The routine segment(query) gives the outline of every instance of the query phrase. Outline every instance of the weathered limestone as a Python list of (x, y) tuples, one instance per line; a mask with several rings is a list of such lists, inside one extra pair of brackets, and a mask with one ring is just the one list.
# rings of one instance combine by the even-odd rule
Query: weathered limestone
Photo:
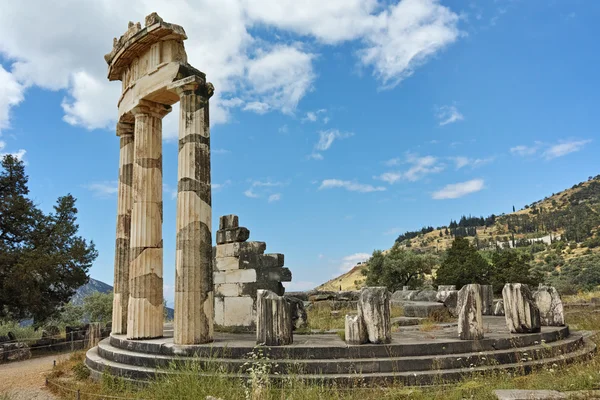
[(494, 306), (493, 315), (496, 316), (503, 316), (505, 315), (504, 308), (504, 301), (502, 300), (495, 300), (494, 302)]
[(507, 327), (511, 333), (531, 333), (540, 332), (541, 326), (540, 313), (530, 290), (526, 284), (514, 283), (507, 283), (504, 287), (502, 292), (504, 305), (505, 316)]
[(292, 317), (290, 303), (285, 297), (276, 294), (270, 291), (261, 289), (257, 291), (257, 307), (256, 330), (257, 344), (262, 344), (268, 346), (277, 346), (288, 345), (293, 343)]
[(128, 312), (127, 335), (128, 339), (140, 339), (161, 337), (163, 328), (163, 256), (162, 223), (162, 118), (171, 111), (172, 107), (140, 99), (140, 104), (131, 111), (135, 117), (134, 161), (133, 170), (133, 202), (131, 220), (130, 259), (130, 292)]
[(284, 295), (284, 288), (281, 282), (291, 281), (291, 271), (284, 267), (284, 254), (264, 254), (266, 247), (265, 242), (245, 242), (249, 237), (249, 229), (239, 226), (239, 218), (233, 214), (220, 217), (220, 228), (217, 232), (217, 245), (214, 250), (214, 288), (215, 298), (214, 307), (215, 323), (221, 326), (234, 327), (249, 329), (254, 326), (256, 319), (257, 306), (256, 302), (257, 290), (262, 289), (271, 291), (278, 295)]
[(565, 325), (563, 305), (559, 293), (554, 287), (546, 286), (541, 286), (534, 294), (535, 302), (540, 312), (540, 320), (542, 326), (561, 326)]
[(444, 303), (450, 292), (455, 291), (456, 291), (456, 286), (454, 285), (439, 285), (436, 297), (436, 301), (443, 303)]
[(295, 297), (290, 296), (286, 295), (286, 299), (290, 302), (292, 317), (293, 329), (296, 330), (308, 327), (308, 318), (305, 306), (303, 301)]
[(119, 176), (118, 185), (117, 216), (114, 273), (114, 293), (113, 300), (112, 333), (123, 334), (127, 332), (127, 314), (129, 295), (129, 257), (131, 222), (131, 216), (133, 197), (132, 185), (133, 177), (134, 137), (134, 125), (129, 123), (117, 123), (117, 134), (120, 138)]
[(482, 311), (483, 315), (493, 315), (493, 289), (492, 285), (480, 285), (482, 305)]
[(375, 344), (386, 344), (391, 342), (390, 298), (390, 295), (386, 287), (364, 287), (361, 291), (358, 303), (358, 317), (362, 320), (365, 329), (367, 333), (368, 341)]
[(424, 318), (438, 316), (442, 316), (447, 315), (448, 311), (444, 304), (436, 302), (409, 302), (403, 304), (404, 310), (404, 316), (409, 317), (415, 317)]
[(162, 119), (171, 109), (171, 105), (181, 101), (177, 217), (176, 296), (176, 314), (174, 342), (180, 344), (204, 343), (212, 339), (213, 289), (212, 276), (210, 163), (210, 145), (208, 100), (214, 91), (212, 84), (206, 82), (205, 74), (188, 64), (183, 42), (187, 37), (181, 26), (168, 23), (154, 12), (146, 17), (144, 26), (130, 22), (127, 31), (118, 39), (114, 38), (112, 51), (104, 57), (108, 65), (108, 79), (122, 81), (122, 92), (118, 102), (118, 116), (117, 133), (121, 140), (118, 210), (115, 261), (115, 287), (112, 325), (114, 334), (127, 333), (127, 338), (144, 339), (162, 336), (163, 311), (162, 191)]
[(212, 244), (211, 223), (212, 219), (211, 192), (209, 109), (208, 101), (214, 90), (211, 84), (201, 77), (196, 75), (181, 79), (168, 87), (180, 96), (179, 146), (178, 169), (176, 264), (174, 333), (174, 344), (197, 344), (211, 342), (213, 338), (213, 316), (214, 304), (212, 258)]
[(446, 307), (448, 311), (451, 316), (456, 317), (458, 316), (457, 309), (458, 295), (458, 291), (456, 290), (452, 290), (454, 291), (449, 291), (447, 296), (444, 302), (444, 306)]
[(359, 315), (346, 315), (345, 320), (345, 341), (347, 344), (356, 345), (364, 344), (368, 342), (367, 332), (366, 331), (363, 320)]
[(87, 334), (87, 342), (86, 344), (88, 348), (89, 348), (93, 347), (97, 345), (101, 338), (101, 330), (100, 323), (96, 322), (94, 323), (90, 323), (89, 328)]
[(461, 340), (478, 340), (483, 339), (484, 335), (482, 311), (481, 288), (479, 284), (470, 284), (464, 286), (458, 293), (457, 307), (458, 321), (458, 335)]

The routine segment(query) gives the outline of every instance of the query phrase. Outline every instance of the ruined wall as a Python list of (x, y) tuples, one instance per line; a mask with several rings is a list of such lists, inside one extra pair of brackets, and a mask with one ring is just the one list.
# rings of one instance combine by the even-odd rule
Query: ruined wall
[(250, 233), (247, 228), (239, 226), (238, 216), (234, 215), (220, 216), (220, 225), (216, 235), (217, 246), (213, 248), (214, 260), (214, 268), (215, 324), (220, 326), (250, 328), (255, 327), (256, 311), (256, 297), (258, 289), (269, 290), (283, 296), (285, 290), (281, 282), (290, 282), (292, 277), (290, 269), (284, 267), (284, 255), (279, 253), (265, 254), (266, 242), (248, 241)]

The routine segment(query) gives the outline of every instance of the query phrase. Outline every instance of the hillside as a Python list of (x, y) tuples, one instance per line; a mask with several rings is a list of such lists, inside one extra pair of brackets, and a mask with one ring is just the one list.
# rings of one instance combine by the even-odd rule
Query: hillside
[[(556, 257), (557, 253), (556, 244), (557, 240), (564, 239), (565, 244), (558, 249), (559, 256), (566, 261), (573, 261), (585, 255), (600, 254), (600, 174), (565, 190), (551, 195), (509, 214), (493, 215), (482, 217), (462, 216), (459, 221), (452, 220), (448, 225), (435, 228), (429, 226), (417, 231), (407, 232), (399, 236), (396, 242), (401, 248), (409, 248), (421, 252), (442, 253), (450, 246), (456, 235), (465, 237), (480, 250), (494, 250), (498, 248), (530, 247), (536, 263), (540, 265), (547, 261), (548, 256)], [(365, 279), (361, 271), (368, 266), (364, 263), (355, 267), (346, 273), (319, 286), (317, 290), (352, 290), (360, 288)]]

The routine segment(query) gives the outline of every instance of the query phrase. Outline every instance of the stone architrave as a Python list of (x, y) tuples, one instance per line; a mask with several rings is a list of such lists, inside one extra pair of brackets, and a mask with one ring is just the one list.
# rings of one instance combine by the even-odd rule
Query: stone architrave
[(548, 286), (541, 286), (534, 294), (535, 302), (540, 312), (540, 320), (542, 326), (561, 326), (565, 325), (563, 305), (559, 293), (554, 287)]
[(176, 262), (174, 344), (199, 344), (211, 342), (213, 338), (213, 319), (214, 301), (212, 243), (211, 223), (212, 219), (209, 111), (209, 100), (214, 90), (211, 84), (206, 82), (203, 76), (194, 75), (175, 82), (168, 87), (180, 96), (179, 143), (178, 168)]
[(131, 218), (130, 253), (130, 291), (128, 311), (127, 339), (147, 339), (161, 337), (163, 333), (163, 285), (162, 194), (162, 118), (172, 110), (170, 106), (140, 99), (139, 105), (131, 110), (135, 118), (133, 185), (133, 202)]
[(455, 291), (456, 291), (456, 286), (454, 285), (439, 285), (436, 297), (436, 301), (443, 303), (444, 303), (450, 292)]
[(541, 326), (540, 313), (528, 285), (517, 283), (506, 283), (502, 291), (504, 306), (505, 316), (507, 327), (511, 333), (533, 333), (540, 332)]
[(362, 319), (359, 315), (346, 315), (345, 320), (345, 341), (347, 344), (356, 345), (364, 344), (368, 342), (367, 333), (365, 329), (364, 323)]
[(261, 289), (257, 291), (257, 311), (256, 332), (257, 344), (269, 346), (278, 346), (293, 344), (293, 333), (291, 307), (289, 301), (284, 297), (276, 294), (270, 291)]
[(117, 134), (120, 138), (119, 176), (118, 185), (117, 215), (114, 272), (114, 292), (113, 301), (112, 332), (116, 334), (125, 334), (127, 330), (127, 315), (129, 295), (129, 269), (130, 261), (129, 257), (131, 224), (131, 216), (133, 196), (132, 188), (133, 174), (134, 140), (134, 123), (117, 123)]
[(482, 311), (483, 315), (493, 315), (493, 289), (492, 285), (480, 285), (482, 304)]
[(380, 344), (386, 344), (391, 342), (391, 329), (390, 306), (390, 295), (386, 287), (366, 287), (361, 289), (358, 305), (358, 315), (364, 324), (369, 343)]
[(458, 325), (458, 335), (461, 340), (481, 340), (484, 336), (482, 311), (481, 288), (479, 284), (470, 284), (464, 286), (458, 293), (457, 303)]

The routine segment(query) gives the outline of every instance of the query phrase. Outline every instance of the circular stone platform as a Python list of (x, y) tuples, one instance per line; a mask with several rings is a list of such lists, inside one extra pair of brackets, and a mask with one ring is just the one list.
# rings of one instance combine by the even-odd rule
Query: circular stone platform
[[(272, 364), (272, 378), (277, 381), (285, 378), (286, 374), (293, 374), (295, 378), (310, 381), (348, 385), (376, 384), (397, 382), (406, 385), (427, 385), (455, 381), (466, 375), (494, 370), (503, 370), (515, 373), (526, 373), (537, 367), (549, 364), (569, 362), (587, 357), (595, 350), (595, 344), (588, 339), (590, 332), (569, 332), (568, 327), (543, 327), (540, 334), (509, 334), (503, 317), (483, 317), (487, 337), (478, 341), (464, 341), (457, 339), (457, 327), (440, 325), (437, 330), (424, 331), (402, 328), (392, 333), (392, 343), (388, 345), (347, 345), (335, 334), (294, 335), (293, 345), (278, 347), (260, 347)], [(216, 371), (218, 366), (233, 377), (247, 378), (245, 372), (248, 354), (255, 350), (255, 335), (216, 333), (215, 341), (211, 344), (187, 346), (173, 345), (171, 327), (165, 326), (165, 338), (150, 340), (127, 340), (124, 335), (112, 335), (87, 352), (86, 363), (96, 378), (106, 371), (114, 375), (137, 381), (144, 381), (159, 375), (176, 372), (168, 365), (197, 363), (207, 371)]]

